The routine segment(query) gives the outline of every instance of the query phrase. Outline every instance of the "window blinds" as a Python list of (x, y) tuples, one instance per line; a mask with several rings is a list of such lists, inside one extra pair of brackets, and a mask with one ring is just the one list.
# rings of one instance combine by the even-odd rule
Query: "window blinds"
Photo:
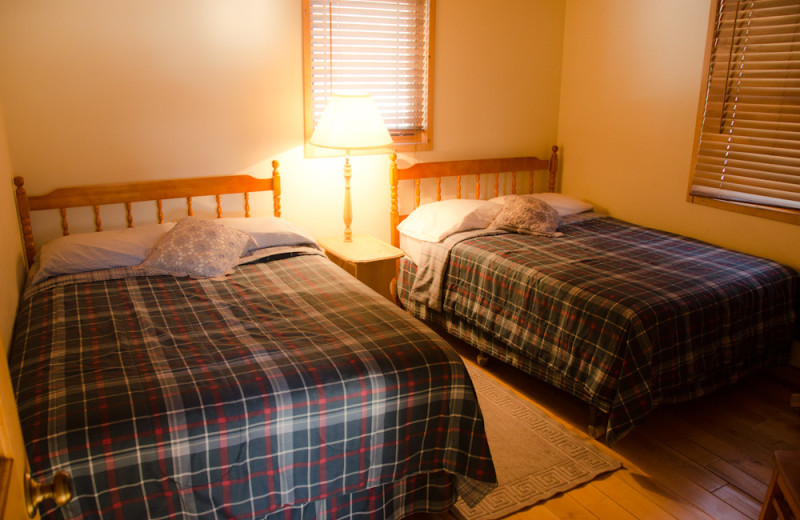
[(354, 91), (369, 93), (376, 102), (383, 118), (393, 136), (406, 137), (409, 143), (422, 138), (427, 126), (428, 89), (429, 21), (429, 0), (310, 0), (310, 67), (312, 107), (314, 126), (319, 119), (329, 97), (333, 92)]
[(706, 95), (697, 156), (689, 195), (735, 202), (749, 203), (776, 208), (800, 209), (800, 2), (792, 0), (720, 0), (711, 52)]

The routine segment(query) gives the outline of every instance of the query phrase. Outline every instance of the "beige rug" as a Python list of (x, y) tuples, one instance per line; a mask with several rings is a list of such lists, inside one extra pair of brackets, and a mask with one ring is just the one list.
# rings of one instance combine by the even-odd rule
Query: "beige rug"
[(474, 508), (470, 508), (461, 500), (456, 504), (454, 513), (468, 520), (490, 520), (505, 517), (541, 501), (590, 481), (600, 474), (618, 469), (621, 463), (605, 454), (587, 440), (582, 439), (551, 418), (548, 414), (492, 378), (477, 367), (467, 362), (484, 417), (487, 435), (500, 485)]

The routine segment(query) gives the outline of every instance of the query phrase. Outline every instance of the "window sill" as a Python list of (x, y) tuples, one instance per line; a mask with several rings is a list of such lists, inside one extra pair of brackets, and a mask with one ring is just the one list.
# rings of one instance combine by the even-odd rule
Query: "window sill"
[(725, 201), (694, 195), (688, 195), (687, 200), (692, 203), (715, 208), (778, 221), (791, 224), (800, 225), (800, 211), (789, 209), (783, 209), (775, 208), (753, 204)]

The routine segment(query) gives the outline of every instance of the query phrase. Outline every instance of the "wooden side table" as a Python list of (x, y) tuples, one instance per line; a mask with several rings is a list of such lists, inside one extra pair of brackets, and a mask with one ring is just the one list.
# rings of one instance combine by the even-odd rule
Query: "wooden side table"
[(380, 294), (394, 302), (394, 298), (390, 290), (392, 282), (396, 275), (396, 260), (404, 255), (403, 251), (371, 236), (362, 234), (354, 234), (351, 242), (345, 242), (343, 236), (329, 237), (318, 240), (319, 245), (324, 249), (329, 259), (344, 269), (356, 278)]

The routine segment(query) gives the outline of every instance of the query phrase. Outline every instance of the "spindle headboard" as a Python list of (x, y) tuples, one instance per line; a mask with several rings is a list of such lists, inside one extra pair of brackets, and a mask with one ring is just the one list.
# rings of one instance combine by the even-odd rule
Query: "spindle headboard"
[(465, 176), (475, 176), (475, 199), (481, 199), (481, 175), (487, 174), (494, 175), (493, 196), (499, 196), (499, 177), (501, 173), (512, 173), (511, 193), (517, 194), (517, 174), (521, 172), (529, 172), (529, 183), (528, 192), (534, 192), (534, 172), (539, 171), (549, 172), (548, 191), (555, 192), (558, 167), (558, 146), (553, 145), (549, 159), (542, 159), (535, 157), (521, 157), (431, 162), (417, 163), (406, 168), (398, 168), (396, 154), (391, 155), (390, 177), (391, 187), (391, 210), (390, 217), (392, 245), (399, 247), (399, 233), (396, 226), (409, 215), (399, 213), (398, 194), (399, 181), (413, 180), (415, 185), (414, 208), (420, 206), (420, 179), (436, 179), (436, 200), (442, 200), (441, 179), (448, 177), (456, 177), (456, 198), (462, 198), (461, 179)]
[(123, 204), (125, 208), (126, 227), (134, 227), (131, 206), (133, 202), (155, 201), (156, 219), (160, 224), (164, 221), (162, 201), (172, 199), (186, 199), (186, 215), (193, 216), (192, 198), (204, 196), (216, 196), (216, 217), (222, 217), (221, 195), (243, 194), (244, 216), (250, 217), (249, 193), (267, 191), (273, 191), (273, 213), (278, 218), (281, 214), (280, 197), (281, 193), (278, 161), (272, 161), (272, 178), (260, 179), (247, 175), (237, 175), (144, 181), (125, 183), (99, 184), (57, 189), (43, 195), (28, 195), (24, 186), (24, 179), (20, 176), (15, 177), (17, 205), (24, 241), (28, 266), (33, 265), (36, 249), (30, 215), (30, 211), (56, 209), (60, 211), (62, 235), (70, 234), (67, 216), (67, 208), (93, 207), (95, 231), (102, 231), (102, 221), (100, 215), (100, 205)]

